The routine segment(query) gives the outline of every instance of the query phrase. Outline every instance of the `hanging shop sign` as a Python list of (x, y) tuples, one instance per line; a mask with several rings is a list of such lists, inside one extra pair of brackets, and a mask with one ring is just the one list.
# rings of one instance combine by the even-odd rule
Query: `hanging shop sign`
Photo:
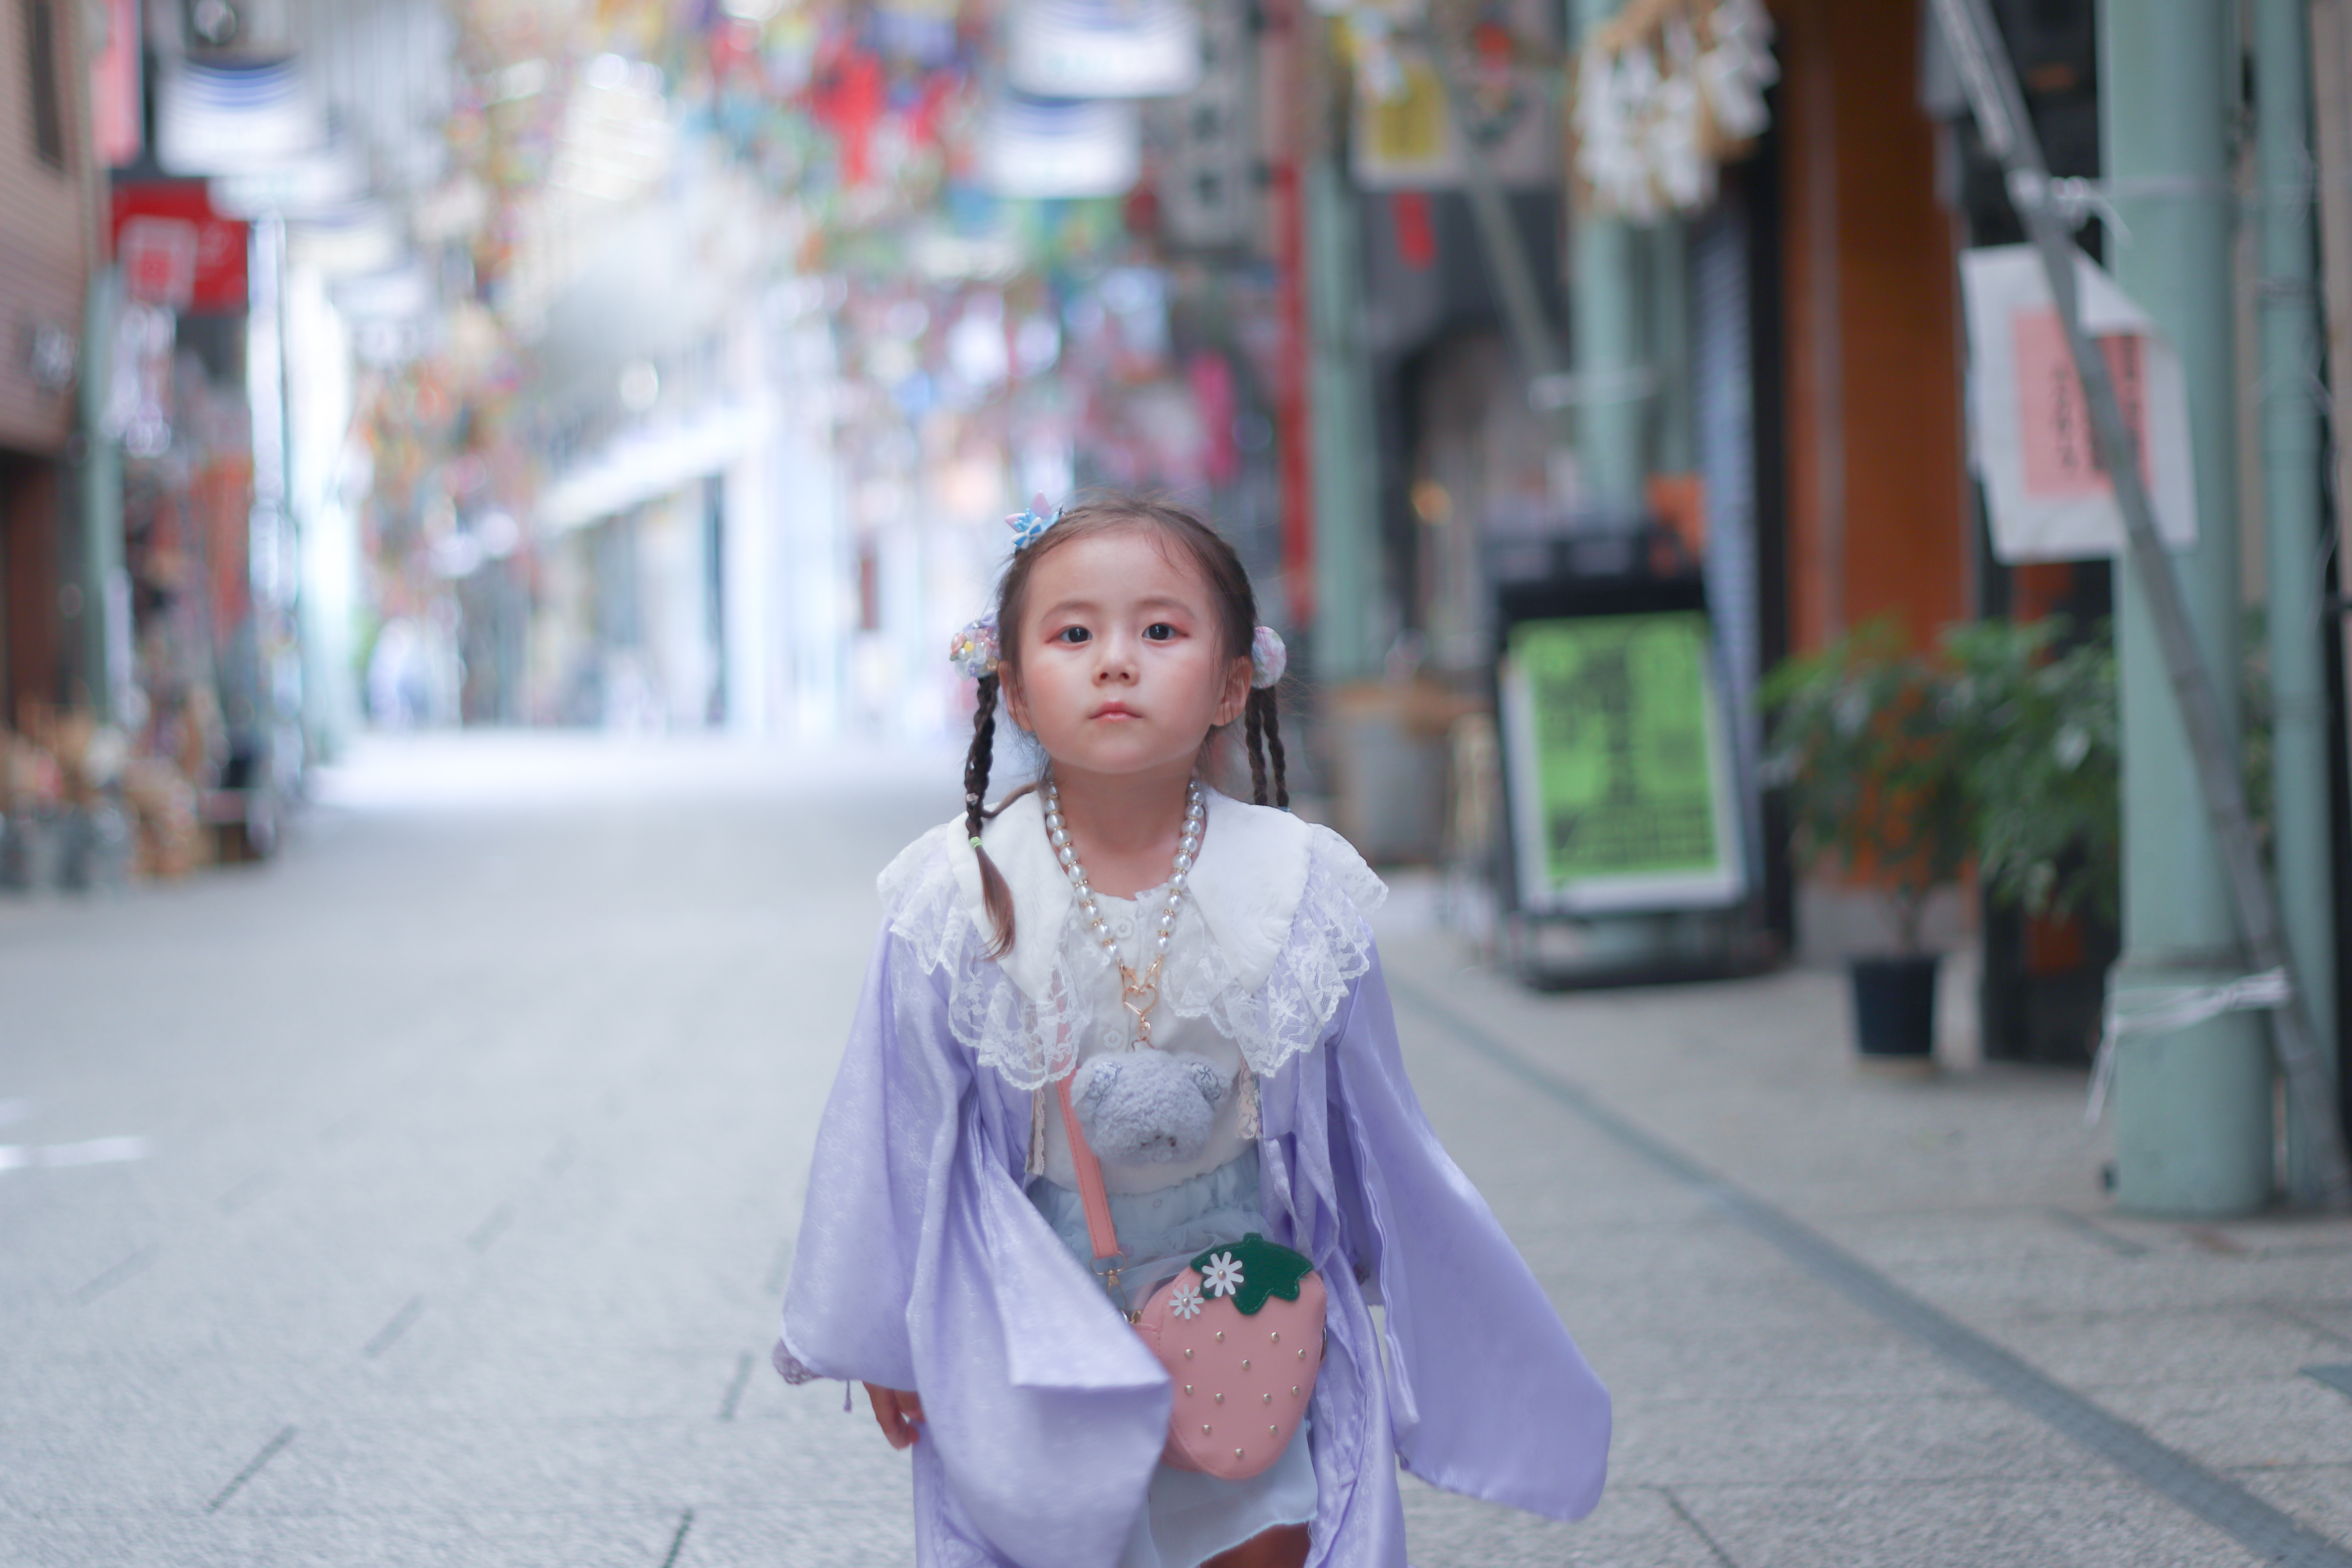
[(135, 162), (143, 147), (142, 44), (139, 0), (104, 0), (89, 8), (91, 15), (104, 18), (104, 42), (91, 56), (89, 108), (92, 139), (100, 162), (110, 168)]
[[(2115, 557), (2126, 549), (2126, 535), (2111, 482), (2095, 457), (2087, 404), (2042, 261), (2032, 245), (1974, 248), (1962, 254), (1962, 282), (1970, 350), (1969, 411), (1973, 458), (1985, 489), (1995, 555), (2006, 563)], [(2195, 543), (2198, 529), (2185, 376), (2178, 355), (2147, 314), (2103, 269), (2077, 254), (2077, 290), (2085, 328), (2100, 343), (2137, 447), (2159, 534), (2168, 548), (2180, 551)]]
[(1496, 175), (1506, 186), (1547, 187), (1559, 180), (1557, 119), (1549, 86), (1558, 54), (1547, 6), (1524, 0), (1503, 0), (1484, 9), (1457, 47), (1447, 47), (1443, 57), (1422, 26), (1402, 17), (1376, 0), (1342, 8), (1346, 47), (1354, 68), (1352, 173), (1360, 187), (1375, 190), (1458, 189), (1467, 179), (1465, 143), (1474, 137), (1485, 146)]
[(327, 142), (325, 115), (295, 59), (180, 60), (159, 72), (155, 116), (157, 159), (169, 172), (184, 174), (229, 174), (268, 168), (306, 155)]
[(1193, 8), (1184, 0), (1020, 0), (1008, 18), (1007, 78), (1018, 91), (1038, 97), (1065, 99), (1167, 97), (1190, 91), (1200, 79), (1202, 60), (1201, 27)]
[(1501, 718), (1520, 908), (1534, 912), (1580, 914), (1728, 906), (1745, 896), (1745, 881), (1724, 707), (1707, 614), (1694, 608), (1523, 620), (1511, 626), (1499, 669)]
[(1200, 10), (1200, 80), (1165, 108), (1157, 129), (1160, 172), (1156, 180), (1164, 240), (1176, 248), (1204, 250), (1233, 248), (1248, 243), (1262, 199), (1255, 177), (1259, 151), (1260, 87), (1249, 18), (1240, 0), (1212, 0)]
[(1140, 123), (1133, 102), (1113, 100), (1043, 100), (1005, 93), (989, 107), (982, 132), (981, 163), (983, 184), (998, 196), (1039, 199), (1114, 196), (1134, 186), (1141, 169)]
[(1577, 190), (1587, 210), (1641, 223), (1706, 208), (1716, 198), (1719, 164), (1741, 155), (1769, 123), (1763, 90), (1779, 78), (1770, 47), (1775, 28), (1760, 0), (1635, 0), (1589, 35), (1571, 65), (1574, 103), (1570, 117)]
[(247, 306), (247, 225), (220, 215), (212, 205), (205, 181), (116, 181), (111, 193), (111, 231), (114, 253), (124, 272), (126, 291), (133, 300), (197, 314), (242, 311)]

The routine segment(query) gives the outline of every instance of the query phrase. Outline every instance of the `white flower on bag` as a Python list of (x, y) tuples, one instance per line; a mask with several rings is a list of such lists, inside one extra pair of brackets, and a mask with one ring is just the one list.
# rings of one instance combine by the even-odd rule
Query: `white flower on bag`
[(1202, 1289), (1207, 1293), (1222, 1297), (1234, 1294), (1244, 1282), (1242, 1268), (1230, 1252), (1223, 1252), (1211, 1258), (1203, 1275)]
[(1204, 1304), (1201, 1293), (1189, 1286), (1180, 1286), (1170, 1296), (1170, 1310), (1176, 1317), (1189, 1321), (1198, 1316)]

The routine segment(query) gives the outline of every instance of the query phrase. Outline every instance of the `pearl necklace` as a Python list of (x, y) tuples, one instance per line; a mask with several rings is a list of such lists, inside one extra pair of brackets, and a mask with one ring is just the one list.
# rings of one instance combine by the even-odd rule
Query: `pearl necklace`
[(1205, 792), (1197, 778), (1188, 783), (1186, 810), (1171, 874), (1168, 881), (1169, 896), (1150, 942), (1150, 961), (1140, 976), (1124, 962), (1116, 940), (1106, 924), (1060, 809), (1057, 788), (1049, 774), (1044, 788), (1044, 820), (1048, 838), (1096, 938), (1118, 971), (1122, 984), (1122, 1003), (1135, 1017), (1135, 1047), (1150, 1047), (1151, 1031), (1150, 1014), (1156, 1004), (1163, 964), (1171, 944), (1174, 925), (1199, 849), (1205, 816)]

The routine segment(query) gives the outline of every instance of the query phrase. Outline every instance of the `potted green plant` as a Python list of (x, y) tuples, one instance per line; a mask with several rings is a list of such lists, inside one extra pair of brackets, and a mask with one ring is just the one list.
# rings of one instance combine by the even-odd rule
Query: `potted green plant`
[(1938, 954), (1922, 950), (1921, 923), (1929, 894), (1956, 881), (1972, 848), (1967, 727), (1955, 723), (1952, 679), (1944, 660), (1909, 651), (1893, 624), (1882, 620), (1862, 626), (1819, 651), (1785, 661), (1764, 681), (1759, 697), (1772, 713), (1766, 777), (1788, 789), (1797, 855), (1811, 867), (1832, 862), (1851, 875), (1869, 875), (1883, 886), (1893, 914), (1895, 951), (1849, 960), (1857, 1043), (1864, 1058), (1927, 1061), (1932, 1058)]
[(1996, 619), (1948, 627), (1942, 645), (1952, 677), (1956, 721), (1969, 732), (1969, 784), (1985, 916), (1979, 1016), (1986, 1056), (2075, 1065), (2089, 1063), (2101, 1028), (2107, 970), (2117, 952), (2120, 860), (2118, 717), (2115, 662), (2108, 626), (2103, 622), (2079, 633), (2064, 616), (2023, 623)]
[(2114, 653), (2104, 626), (2081, 641), (2069, 642), (2067, 620), (2055, 616), (2030, 623), (1992, 620), (1951, 626), (1944, 635), (1953, 721), (1968, 736), (1966, 774), (1979, 878), (1991, 899), (2035, 915), (2088, 914), (2111, 922), (2117, 913), (2120, 869), (2118, 711)]

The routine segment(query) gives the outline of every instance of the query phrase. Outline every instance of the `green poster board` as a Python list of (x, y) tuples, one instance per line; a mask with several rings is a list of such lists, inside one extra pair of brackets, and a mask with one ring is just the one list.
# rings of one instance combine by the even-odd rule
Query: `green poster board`
[(1590, 616), (1519, 622), (1509, 633), (1503, 679), (1505, 742), (1510, 772), (1513, 826), (1522, 907), (1570, 911), (1696, 907), (1736, 902), (1744, 892), (1723, 721), (1707, 616), (1695, 610)]

